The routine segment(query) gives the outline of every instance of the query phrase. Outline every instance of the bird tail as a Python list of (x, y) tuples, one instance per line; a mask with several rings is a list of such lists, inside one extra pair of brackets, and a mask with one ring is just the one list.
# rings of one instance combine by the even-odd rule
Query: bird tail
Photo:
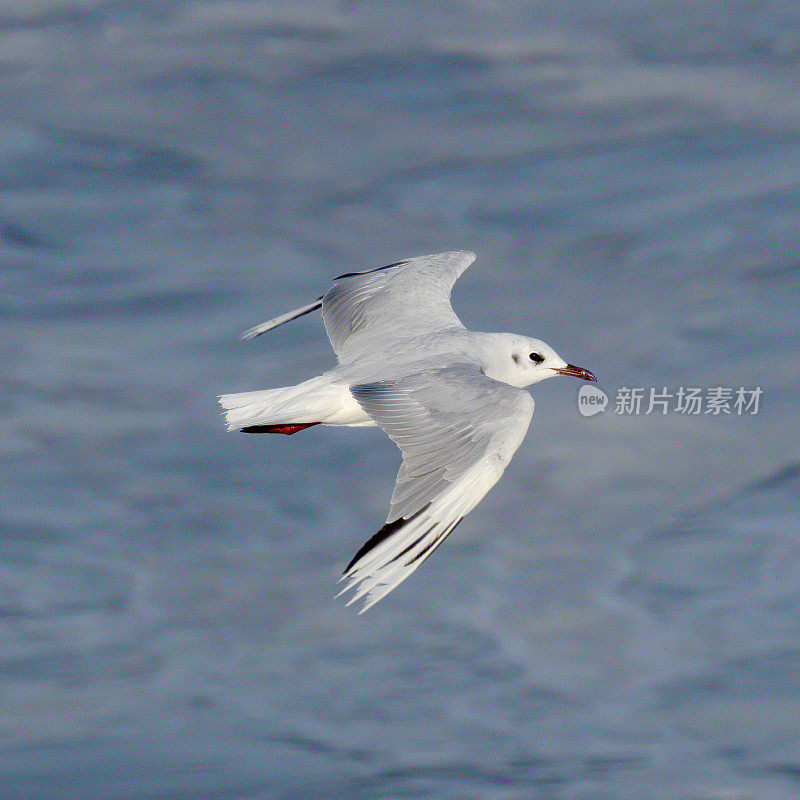
[(224, 411), (228, 430), (246, 430), (251, 429), (255, 432), (274, 432), (291, 433), (317, 423), (338, 424), (355, 424), (343, 414), (343, 401), (348, 400), (363, 416), (363, 412), (357, 405), (345, 387), (332, 384), (326, 376), (318, 376), (295, 386), (221, 395), (218, 400)]

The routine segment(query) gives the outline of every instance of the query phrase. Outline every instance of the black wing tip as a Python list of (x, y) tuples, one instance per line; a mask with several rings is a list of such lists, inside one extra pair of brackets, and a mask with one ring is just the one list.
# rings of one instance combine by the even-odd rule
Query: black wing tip
[(419, 561), (425, 557), (427, 553), (436, 547), (448, 536), (455, 530), (463, 519), (461, 516), (456, 522), (447, 528), (418, 553), (414, 555), (414, 557), (407, 562), (406, 567)]
[(374, 548), (424, 511), (428, 507), (427, 505), (407, 518), (402, 517), (391, 522), (385, 524), (371, 537), (364, 543), (351, 560), (344, 570), (343, 574), (346, 575), (357, 562)]
[(364, 271), (354, 272), (349, 272), (335, 277), (333, 280), (339, 280), (345, 278), (369, 274), (375, 272), (389, 269), (407, 264), (408, 260), (406, 259), (383, 266)]

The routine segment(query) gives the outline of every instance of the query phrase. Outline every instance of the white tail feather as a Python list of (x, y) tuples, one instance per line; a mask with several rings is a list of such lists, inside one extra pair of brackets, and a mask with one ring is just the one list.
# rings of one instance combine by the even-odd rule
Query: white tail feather
[(276, 425), (321, 423), (335, 425), (367, 425), (374, 424), (351, 395), (347, 386), (332, 384), (327, 376), (323, 375), (304, 382), (296, 386), (223, 395), (219, 397), (220, 404), (225, 411), (225, 420), (230, 431), (256, 425)]

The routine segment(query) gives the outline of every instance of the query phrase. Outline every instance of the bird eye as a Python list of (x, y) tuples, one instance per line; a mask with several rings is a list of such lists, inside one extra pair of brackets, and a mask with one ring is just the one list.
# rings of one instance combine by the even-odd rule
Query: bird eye
[(529, 355), (530, 360), (537, 364), (541, 364), (544, 360), (544, 358), (541, 354), (534, 352)]

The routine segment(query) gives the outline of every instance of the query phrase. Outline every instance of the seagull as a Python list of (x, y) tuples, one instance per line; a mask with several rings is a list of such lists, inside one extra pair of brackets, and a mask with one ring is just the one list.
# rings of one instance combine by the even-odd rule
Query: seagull
[(241, 337), (248, 340), (319, 309), (339, 365), (295, 386), (219, 396), (229, 431), (292, 434), (318, 424), (341, 426), (379, 426), (401, 450), (402, 458), (386, 522), (355, 554), (340, 579), (346, 583), (339, 595), (354, 589), (347, 606), (363, 597), (362, 614), (412, 574), (470, 512), (499, 479), (527, 433), (535, 403), (524, 388), (559, 374), (597, 381), (590, 371), (566, 362), (544, 341), (515, 334), (467, 331), (451, 307), (450, 296), (455, 281), (477, 257), (471, 252), (447, 252), (411, 258), (363, 272), (349, 272), (335, 278), (328, 292), (312, 302), (247, 330)]

